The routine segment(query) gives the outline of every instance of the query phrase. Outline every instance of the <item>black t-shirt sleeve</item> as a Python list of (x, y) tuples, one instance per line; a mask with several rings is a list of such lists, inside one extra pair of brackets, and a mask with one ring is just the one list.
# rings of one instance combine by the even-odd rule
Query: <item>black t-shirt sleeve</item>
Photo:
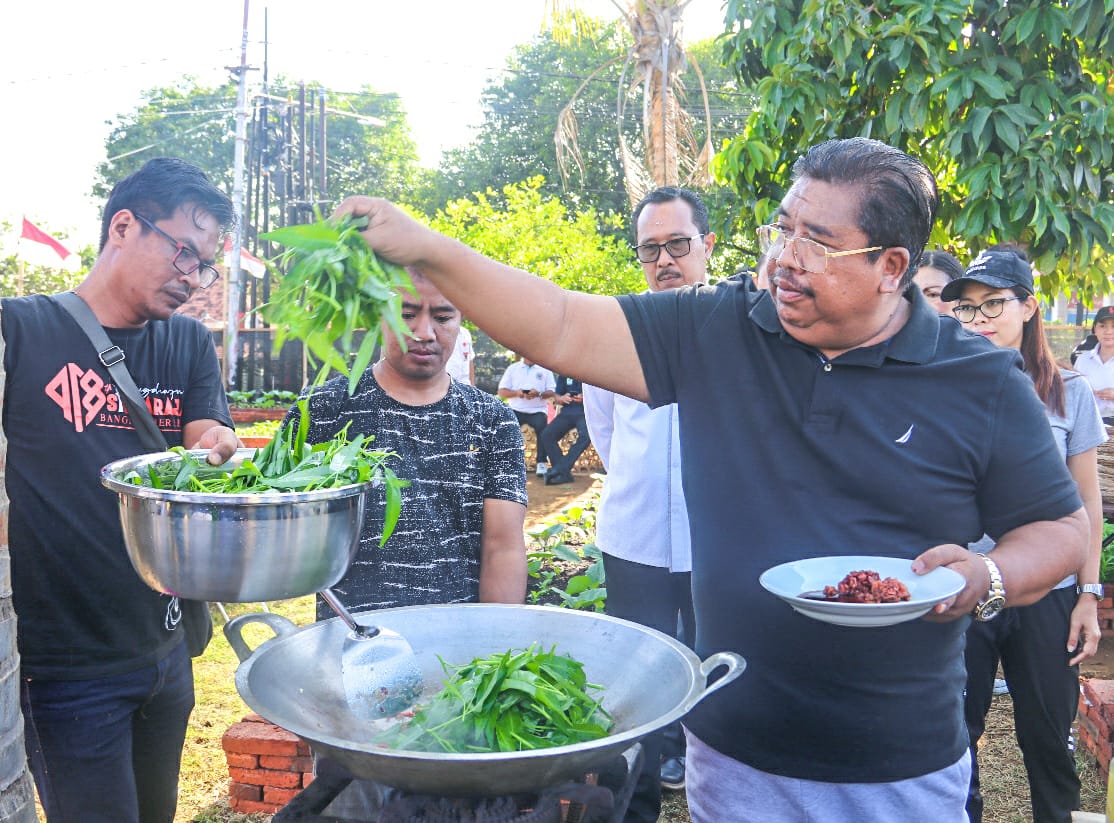
[(194, 420), (213, 419), (229, 427), (234, 428), (224, 388), (221, 370), (211, 333), (201, 323), (194, 323), (192, 332), (195, 336), (194, 351), (196, 355), (191, 375), (191, 384), (186, 395), (186, 405), (182, 418), (183, 425)]
[(998, 412), (992, 416), (990, 454), (984, 475), (980, 478), (977, 494), (985, 532), (996, 539), (1012, 529), (1029, 522), (1060, 519), (1083, 506), (1075, 483), (1067, 469), (1053, 436), (1045, 408), (1039, 399), (1028, 376), (1016, 368), (1010, 368), (1002, 382), (997, 405)]
[(670, 290), (665, 292), (624, 295), (617, 297), (628, 322), (650, 396), (650, 406), (655, 408), (677, 402), (677, 389), (674, 378), (680, 367), (680, 349), (678, 342), (682, 337), (681, 308), (680, 298), (685, 290)]

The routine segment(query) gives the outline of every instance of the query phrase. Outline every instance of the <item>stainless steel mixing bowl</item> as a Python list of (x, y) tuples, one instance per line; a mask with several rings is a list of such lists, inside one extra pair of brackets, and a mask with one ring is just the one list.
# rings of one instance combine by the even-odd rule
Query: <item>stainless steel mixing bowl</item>
[[(147, 465), (179, 458), (166, 452), (118, 460), (101, 469), (102, 484), (117, 494), (126, 548), (136, 572), (150, 588), (190, 599), (229, 602), (255, 602), (284, 599), (316, 592), (340, 581), (357, 551), (368, 483), (321, 491), (254, 494), (207, 494), (150, 489), (124, 482), (120, 479), (133, 469), (145, 474)], [(239, 449), (229, 463), (230, 469), (254, 454), (255, 449)], [(194, 455), (204, 460), (205, 451), (194, 451)]]

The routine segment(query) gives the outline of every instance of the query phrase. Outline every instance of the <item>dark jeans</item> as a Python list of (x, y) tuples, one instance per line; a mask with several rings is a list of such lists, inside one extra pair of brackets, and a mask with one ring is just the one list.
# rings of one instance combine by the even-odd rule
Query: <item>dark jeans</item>
[(515, 410), (514, 413), (519, 423), (530, 426), (534, 431), (536, 438), (536, 461), (540, 464), (548, 463), (547, 452), (543, 441), (542, 434), (546, 427), (548, 422), (546, 413), (542, 412), (528, 413), (520, 412)]
[[(546, 454), (550, 455), (551, 471), (571, 473), (575, 462), (591, 442), (585, 417), (582, 413), (578, 414), (561, 411), (542, 432), (540, 440), (544, 443)], [(562, 453), (559, 443), (560, 439), (575, 428), (577, 432), (577, 439), (569, 448), (568, 453)]]
[[(604, 553), (603, 558), (607, 590), (605, 609), (607, 614), (641, 624), (678, 638), (690, 648), (695, 645), (695, 619), (692, 600), (690, 573), (672, 573), (668, 569), (636, 563)], [(663, 759), (685, 755), (685, 742), (681, 724), (677, 722), (643, 739), (644, 763), (625, 819), (626, 823), (658, 821), (661, 807), (660, 765)]]
[(25, 722), (25, 744), (32, 774), (49, 823), (172, 823), (175, 815), (180, 764), (188, 719), (194, 704), (192, 664), (183, 641), (160, 663), (126, 674), (92, 680), (59, 681), (21, 680), (21, 705)]
[(1000, 658), (1013, 703), (1016, 737), (1023, 756), (1031, 794), (1034, 823), (1070, 823), (1071, 811), (1080, 805), (1080, 782), (1076, 772), (1071, 741), (1071, 726), (1075, 718), (1079, 699), (1078, 667), (1067, 665), (1072, 654), (1065, 650), (1071, 612), (1076, 602), (1074, 587), (1054, 590), (1033, 605), (1005, 609), (995, 620), (982, 623), (973, 620), (967, 632), (965, 713), (972, 756), (972, 777), (967, 806), (970, 823), (981, 823), (984, 803), (979, 789), (977, 749), (992, 699), (993, 683)]

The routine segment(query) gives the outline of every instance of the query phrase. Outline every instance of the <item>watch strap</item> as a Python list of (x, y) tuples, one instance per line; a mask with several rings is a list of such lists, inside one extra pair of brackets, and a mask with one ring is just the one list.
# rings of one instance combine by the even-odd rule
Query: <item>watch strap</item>
[(1103, 585), (1098, 583), (1092, 583), (1090, 584), (1080, 584), (1076, 586), (1077, 595), (1086, 594), (1090, 594), (1100, 601), (1104, 598), (1105, 594)]
[(991, 584), (986, 597), (983, 600), (996, 596), (1005, 597), (1004, 582), (997, 564), (986, 553), (978, 553), (978, 556), (984, 561), (989, 573)]

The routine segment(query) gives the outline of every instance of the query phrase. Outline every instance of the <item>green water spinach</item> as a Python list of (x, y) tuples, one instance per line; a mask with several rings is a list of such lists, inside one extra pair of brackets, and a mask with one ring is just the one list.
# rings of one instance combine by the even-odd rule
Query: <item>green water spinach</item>
[(424, 751), (463, 752), (520, 751), (576, 744), (606, 737), (614, 722), (599, 700), (588, 692), (602, 688), (587, 681), (582, 664), (569, 656), (556, 653), (555, 647), (547, 652), (538, 651), (535, 644), (522, 651), (511, 650), (457, 666), (440, 661), (447, 676), (444, 689), (415, 711), (412, 719), (381, 741), (397, 749)]
[(121, 481), (157, 489), (213, 494), (252, 494), (311, 491), (337, 488), (358, 483), (372, 482), (384, 485), (386, 504), (381, 546), (387, 541), (396, 526), (401, 510), (401, 490), (410, 483), (397, 477), (388, 464), (398, 454), (372, 448), (373, 439), (360, 435), (348, 440), (349, 421), (330, 441), (312, 445), (306, 443), (309, 423), (308, 399), (298, 400), (299, 417), (287, 423), (269, 443), (231, 470), (222, 465), (214, 466), (178, 446), (172, 448), (179, 458), (151, 464), (143, 474), (133, 470), (122, 477)]
[[(413, 293), (412, 280), (404, 268), (377, 257), (358, 232), (367, 225), (367, 217), (353, 219), (347, 215), (337, 218), (320, 219), (310, 224), (287, 226), (259, 236), (285, 248), (271, 268), (279, 274), (268, 301), (257, 309), (265, 321), (275, 327), (274, 350), (276, 354), (289, 338), (301, 340), (318, 369), (315, 385), (322, 383), (332, 369), (349, 377), (349, 394), (353, 393), (359, 378), (369, 364), (382, 335), (383, 320), (405, 349), (409, 331), (401, 315), (403, 289)], [(356, 330), (366, 331), (350, 368), (347, 360)]]

